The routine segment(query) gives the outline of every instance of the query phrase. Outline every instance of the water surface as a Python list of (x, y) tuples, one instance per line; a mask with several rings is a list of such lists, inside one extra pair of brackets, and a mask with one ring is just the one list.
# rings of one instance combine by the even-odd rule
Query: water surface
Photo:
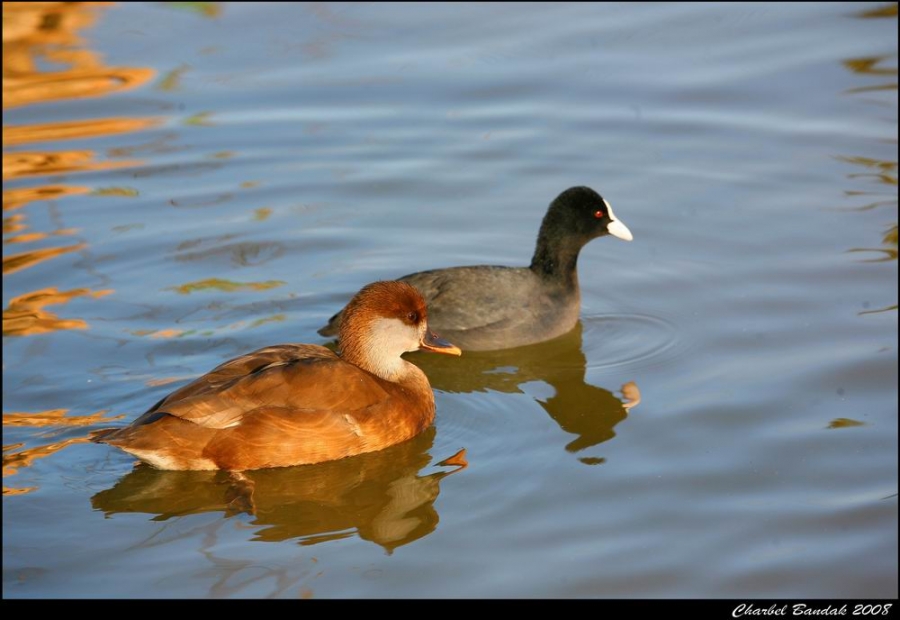
[[(5, 597), (891, 597), (898, 596), (897, 269), (897, 4), (434, 4), (4, 3), (3, 520)], [(167, 393), (230, 357), (276, 342), (326, 342), (314, 332), (364, 283), (429, 268), (479, 263), (527, 265), (546, 206), (563, 188), (583, 184), (601, 191), (636, 236), (631, 244), (607, 237), (588, 244), (578, 261), (584, 306), (578, 328), (555, 341), (505, 352), (471, 353), (457, 359), (413, 354), (436, 388), (437, 423), (417, 439), (380, 453), (318, 466), (254, 472), (239, 481), (223, 473), (155, 472), (110, 447), (86, 443), (91, 430), (126, 424)]]

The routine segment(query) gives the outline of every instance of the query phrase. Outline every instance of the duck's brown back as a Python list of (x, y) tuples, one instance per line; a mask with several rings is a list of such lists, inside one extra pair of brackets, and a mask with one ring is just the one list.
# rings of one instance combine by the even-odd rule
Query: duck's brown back
[(341, 359), (331, 351), (321, 346), (284, 344), (262, 349), (229, 361), (165, 398), (126, 428), (97, 437), (97, 441), (112, 444), (161, 469), (218, 469), (241, 470), (315, 463), (378, 450), (413, 437), (430, 425), (434, 417), (434, 399), (426, 380), (403, 385), (387, 382)]

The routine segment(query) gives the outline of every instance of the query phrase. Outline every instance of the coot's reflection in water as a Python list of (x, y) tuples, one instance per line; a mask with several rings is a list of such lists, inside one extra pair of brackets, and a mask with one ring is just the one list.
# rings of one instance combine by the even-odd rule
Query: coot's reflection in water
[[(582, 324), (580, 320), (574, 329), (562, 336), (550, 341), (514, 349), (484, 352), (466, 351), (451, 364), (435, 356), (415, 355), (415, 363), (425, 371), (433, 388), (441, 391), (461, 393), (480, 392), (490, 390), (507, 393), (523, 393), (522, 385), (534, 381), (544, 382), (554, 389), (554, 394), (546, 399), (540, 398), (535, 399), (563, 431), (576, 436), (565, 444), (565, 449), (574, 453), (604, 442), (615, 436), (614, 427), (627, 417), (629, 409), (638, 404), (640, 397), (637, 385), (633, 381), (622, 386), (623, 398), (619, 398), (609, 390), (586, 383), (587, 360), (582, 348)], [(602, 463), (603, 458), (583, 457), (579, 461), (590, 465)]]
[(252, 515), (251, 525), (259, 527), (253, 539), (267, 542), (297, 539), (300, 544), (307, 545), (354, 536), (377, 543), (389, 552), (434, 532), (439, 519), (433, 503), (440, 493), (440, 480), (464, 467), (465, 461), (460, 458), (445, 460), (448, 469), (422, 473), (432, 460), (429, 451), (433, 445), (436, 430), (432, 427), (411, 440), (381, 451), (315, 465), (249, 471), (238, 474), (216, 471), (161, 471), (141, 464), (110, 488), (91, 497), (92, 506), (109, 516), (118, 513), (148, 513), (158, 521), (189, 514), (221, 512), (229, 516), (245, 512)]

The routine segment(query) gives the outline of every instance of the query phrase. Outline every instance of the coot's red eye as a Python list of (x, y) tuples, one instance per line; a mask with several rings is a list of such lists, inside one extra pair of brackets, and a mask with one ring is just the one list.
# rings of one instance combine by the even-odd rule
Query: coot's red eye
[(594, 212), (594, 217), (598, 219), (600, 219), (604, 217), (605, 213), (601, 210), (598, 210)]

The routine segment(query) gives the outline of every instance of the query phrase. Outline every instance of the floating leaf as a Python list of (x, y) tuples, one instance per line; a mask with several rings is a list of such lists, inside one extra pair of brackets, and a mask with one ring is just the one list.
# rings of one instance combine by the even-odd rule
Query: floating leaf
[(193, 126), (213, 126), (213, 123), (208, 120), (212, 115), (212, 112), (207, 111), (205, 112), (200, 112), (185, 118), (182, 124)]
[(831, 429), (843, 428), (856, 427), (865, 425), (865, 423), (860, 421), (855, 420), (848, 418), (836, 418), (829, 423), (828, 428)]
[(199, 281), (187, 283), (176, 287), (170, 287), (165, 290), (173, 290), (180, 294), (188, 294), (199, 291), (208, 290), (217, 290), (225, 292), (252, 291), (260, 291), (275, 288), (284, 285), (285, 281), (272, 280), (268, 281), (243, 283), (217, 278), (212, 278)]
[(208, 18), (214, 18), (220, 15), (222, 10), (221, 3), (215, 2), (166, 2), (162, 5), (172, 8), (189, 11)]
[(159, 90), (169, 92), (179, 90), (182, 76), (189, 70), (191, 69), (191, 66), (187, 64), (182, 64), (182, 65), (172, 70), (165, 75), (156, 88)]
[(249, 326), (249, 328), (253, 328), (267, 323), (274, 322), (282, 322), (286, 320), (286, 316), (283, 314), (277, 314), (268, 317), (264, 317), (256, 320), (252, 322)]
[(91, 195), (104, 196), (113, 196), (136, 197), (140, 194), (137, 189), (130, 187), (108, 187), (104, 188), (98, 188), (91, 192)]

